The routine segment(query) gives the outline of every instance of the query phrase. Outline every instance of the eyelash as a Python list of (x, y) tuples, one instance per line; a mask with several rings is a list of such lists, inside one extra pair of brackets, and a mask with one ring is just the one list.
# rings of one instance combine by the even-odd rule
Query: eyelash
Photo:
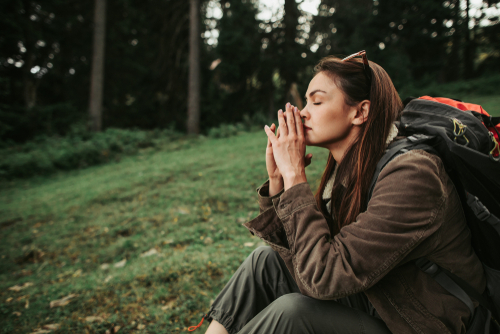
[(316, 103), (313, 103), (313, 105), (320, 105), (322, 103), (320, 102)]

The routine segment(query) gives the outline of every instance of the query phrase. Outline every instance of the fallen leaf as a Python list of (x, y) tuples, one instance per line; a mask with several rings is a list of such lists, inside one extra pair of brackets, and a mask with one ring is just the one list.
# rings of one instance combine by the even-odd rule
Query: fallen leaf
[(17, 292), (29, 287), (33, 285), (33, 283), (31, 282), (27, 282), (22, 285), (16, 285), (9, 288), (7, 289), (10, 290), (15, 291)]
[(173, 307), (177, 299), (176, 297), (175, 299), (168, 301), (165, 305), (160, 308), (164, 311), (174, 308)]
[(120, 330), (121, 326), (114, 326), (113, 331), (113, 333), (116, 333)]
[(72, 276), (75, 277), (77, 277), (81, 275), (82, 273), (82, 269), (78, 269), (78, 270), (74, 272)]
[(33, 332), (29, 334), (42, 334), (49, 333), (53, 330), (37, 329)]
[(12, 297), (11, 297), (7, 299), (6, 302), (7, 303), (11, 302), (13, 299)]
[(71, 294), (61, 299), (52, 301), (50, 303), (50, 308), (62, 306), (64, 306), (70, 303), (71, 299), (79, 295), (75, 294)]
[(124, 259), (123, 260), (116, 263), (114, 265), (115, 268), (120, 268), (124, 267), (127, 261), (128, 260)]
[(13, 314), (19, 317), (20, 315), (21, 317), (21, 313), (16, 311), (11, 314)]
[(111, 332), (108, 328), (108, 330), (106, 330), (105, 334), (111, 334)]
[(56, 323), (54, 324), (47, 324), (42, 326), (43, 329), (56, 330), (58, 329), (60, 325)]
[(165, 245), (173, 243), (175, 241), (172, 239), (166, 239), (163, 243), (163, 245)]
[(109, 268), (109, 264), (107, 263), (102, 264), (100, 267), (102, 270), (105, 270)]
[(25, 305), (25, 309), (28, 309), (29, 307), (29, 301), (27, 298)]
[(146, 257), (151, 256), (159, 253), (158, 252), (156, 249), (157, 248), (153, 248), (148, 251), (141, 254), (141, 257)]
[(245, 223), (247, 220), (245, 218), (241, 217), (236, 220), (240, 223)]
[(247, 247), (251, 247), (255, 244), (252, 242), (247, 242), (243, 244), (245, 245), (243, 246)]
[(213, 239), (211, 237), (207, 237), (206, 239), (205, 237), (204, 244), (209, 245), (213, 243)]
[(147, 327), (143, 324), (138, 324), (137, 329), (141, 330)]
[(29, 295), (24, 295), (19, 297), (15, 300), (18, 301), (19, 301), (26, 298), (29, 298)]
[(106, 277), (104, 281), (104, 283), (106, 283), (110, 281), (113, 277), (114, 276), (110, 275)]
[(88, 322), (102, 322), (105, 320), (101, 317), (97, 316), (88, 316), (84, 319)]
[(184, 214), (188, 214), (191, 212), (186, 208), (181, 207), (181, 208), (178, 209), (178, 213), (181, 214), (186, 215)]

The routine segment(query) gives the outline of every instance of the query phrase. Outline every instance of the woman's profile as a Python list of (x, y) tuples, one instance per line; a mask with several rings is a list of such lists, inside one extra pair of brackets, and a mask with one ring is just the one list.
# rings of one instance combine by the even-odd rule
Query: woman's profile
[[(470, 308), (449, 293), (415, 265), (415, 259), (425, 257), (454, 273), (480, 292), (485, 290), (485, 279), (481, 264), (471, 247), (470, 236), (457, 192), (447, 174), (439, 157), (418, 149), (399, 155), (387, 164), (380, 174), (369, 202), (367, 195), (376, 166), (389, 144), (398, 138), (395, 124), (402, 110), (402, 103), (387, 73), (378, 65), (367, 60), (365, 51), (346, 58), (327, 57), (319, 62), (306, 93), (307, 104), (301, 111), (287, 103), (285, 111), (278, 111), (279, 131), (275, 134), (275, 125), (264, 128), (268, 139), (266, 162), (269, 179), (258, 190), (260, 215), (243, 225), (269, 245), (255, 249), (242, 264), (215, 300), (205, 318), (211, 321), (207, 333), (444, 333), (466, 333), (471, 317)], [(317, 193), (313, 194), (306, 179), (305, 168), (313, 156), (305, 155), (306, 145), (327, 148), (330, 153)]]

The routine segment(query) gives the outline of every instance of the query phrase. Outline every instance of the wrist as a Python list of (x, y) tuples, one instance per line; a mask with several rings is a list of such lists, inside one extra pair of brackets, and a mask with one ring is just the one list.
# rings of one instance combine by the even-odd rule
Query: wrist
[(307, 182), (307, 177), (306, 179), (305, 171), (303, 172), (293, 172), (287, 173), (287, 175), (283, 177), (285, 190), (287, 190), (295, 185), (302, 183)]
[(271, 197), (277, 194), (284, 188), (284, 184), (283, 179), (282, 177), (278, 178), (269, 179), (269, 197)]

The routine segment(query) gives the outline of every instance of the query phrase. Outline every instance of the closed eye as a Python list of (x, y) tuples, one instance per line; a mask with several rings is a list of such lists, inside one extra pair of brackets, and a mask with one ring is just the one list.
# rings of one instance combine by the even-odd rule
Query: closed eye
[(313, 105), (320, 105), (322, 103), (320, 102), (316, 102), (318, 103), (313, 103)]

